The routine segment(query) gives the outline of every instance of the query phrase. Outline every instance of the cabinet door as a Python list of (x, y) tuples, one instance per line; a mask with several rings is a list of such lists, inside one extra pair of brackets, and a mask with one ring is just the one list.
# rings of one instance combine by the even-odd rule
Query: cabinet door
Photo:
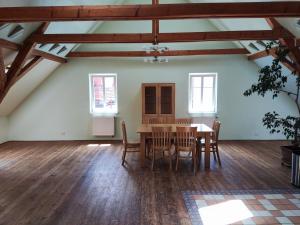
[(174, 114), (175, 106), (175, 88), (174, 84), (160, 84), (159, 87), (159, 111), (160, 115), (172, 115)]
[(144, 93), (143, 102), (143, 113), (146, 115), (151, 115), (156, 114), (158, 113), (157, 106), (157, 85), (144, 85), (143, 88), (143, 95)]

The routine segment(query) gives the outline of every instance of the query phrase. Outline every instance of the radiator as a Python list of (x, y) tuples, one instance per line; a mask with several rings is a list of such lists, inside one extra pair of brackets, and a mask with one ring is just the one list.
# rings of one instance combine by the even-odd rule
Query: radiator
[(115, 117), (93, 117), (92, 126), (92, 135), (95, 136), (114, 136), (115, 134)]

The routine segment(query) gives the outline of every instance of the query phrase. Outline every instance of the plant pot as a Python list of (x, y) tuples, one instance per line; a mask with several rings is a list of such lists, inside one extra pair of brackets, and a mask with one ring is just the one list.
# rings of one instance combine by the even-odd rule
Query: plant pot
[(281, 150), (281, 164), (287, 166), (287, 167), (291, 167), (292, 161), (292, 152), (295, 151), (300, 151), (300, 147), (298, 146), (291, 145), (289, 146), (280, 146)]

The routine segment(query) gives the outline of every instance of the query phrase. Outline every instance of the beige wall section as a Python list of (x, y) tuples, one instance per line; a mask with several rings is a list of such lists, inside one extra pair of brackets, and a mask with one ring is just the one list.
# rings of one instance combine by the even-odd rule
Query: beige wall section
[(258, 68), (254, 63), (250, 62), (243, 56), (214, 56), (210, 57), (197, 57), (181, 59), (171, 59), (169, 63), (163, 64), (146, 64), (141, 59), (123, 60), (99, 59), (80, 59), (72, 60), (60, 67), (27, 98), (9, 117), (9, 139), (14, 140), (64, 140), (95, 139), (91, 134), (91, 116), (89, 112), (89, 96), (88, 77), (89, 73), (105, 73), (110, 72), (118, 74), (118, 91), (119, 113), (117, 117), (117, 132), (116, 139), (120, 139), (119, 120), (126, 119), (130, 138), (138, 137), (135, 132), (141, 121), (141, 92), (140, 88), (142, 82), (176, 82), (176, 116), (181, 117), (188, 116), (188, 72), (218, 72), (218, 115), (222, 122), (221, 139), (269, 139), (284, 138), (280, 135), (270, 135), (262, 125), (261, 120), (265, 112), (275, 110), (283, 114), (292, 114), (297, 112), (289, 96), (283, 95), (273, 101), (270, 96), (263, 98), (257, 96), (245, 97), (241, 93), (255, 81)]
[(9, 91), (3, 101), (0, 105), (0, 116), (6, 116), (10, 114), (33, 90), (42, 83), (42, 81), (52, 73), (60, 64), (60, 63), (55, 62), (47, 60), (43, 60), (37, 65), (29, 72), (14, 85)]
[(0, 144), (5, 142), (8, 141), (8, 121), (7, 117), (0, 117)]

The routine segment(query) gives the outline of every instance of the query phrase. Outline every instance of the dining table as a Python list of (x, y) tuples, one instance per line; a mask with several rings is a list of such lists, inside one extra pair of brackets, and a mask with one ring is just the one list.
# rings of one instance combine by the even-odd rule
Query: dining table
[(205, 169), (208, 170), (210, 169), (210, 145), (211, 137), (214, 131), (214, 130), (205, 124), (142, 124), (138, 127), (137, 132), (140, 136), (140, 145), (141, 143), (140, 150), (140, 161), (141, 167), (145, 167), (145, 161), (146, 157), (145, 153), (146, 145), (146, 140), (147, 138), (151, 138), (152, 131), (152, 127), (154, 126), (165, 127), (171, 127), (171, 131), (175, 137), (176, 135), (176, 127), (188, 126), (191, 127), (197, 127), (197, 138), (204, 138), (205, 140), (205, 155), (204, 159), (205, 163)]

